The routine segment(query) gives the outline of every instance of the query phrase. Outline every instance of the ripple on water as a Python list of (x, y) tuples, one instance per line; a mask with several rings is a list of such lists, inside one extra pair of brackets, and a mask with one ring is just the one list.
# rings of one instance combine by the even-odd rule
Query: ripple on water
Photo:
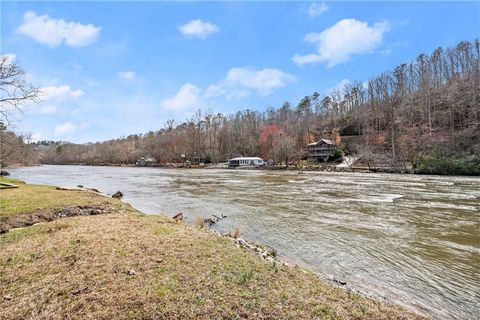
[(197, 216), (228, 215), (215, 227), (224, 232), (240, 225), (243, 236), (276, 248), (280, 255), (314, 270), (321, 276), (346, 280), (350, 287), (377, 297), (384, 297), (420, 311), (425, 311), (437, 318), (470, 319), (477, 315), (480, 297), (478, 260), (480, 249), (478, 230), (480, 225), (478, 178), (405, 175), (337, 173), (308, 173), (228, 170), (187, 170), (152, 168), (79, 167), (75, 166), (39, 166), (11, 170), (12, 176), (29, 182), (62, 185), (80, 184), (98, 189), (105, 193), (111, 193), (117, 190), (125, 191), (125, 199), (144, 212), (184, 213), (188, 222)]

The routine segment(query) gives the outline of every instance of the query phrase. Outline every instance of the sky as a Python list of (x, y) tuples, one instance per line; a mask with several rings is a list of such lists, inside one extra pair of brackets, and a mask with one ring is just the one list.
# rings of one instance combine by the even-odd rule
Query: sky
[(439, 46), (450, 47), (463, 40), (474, 40), (480, 36), (480, 2), (384, 2), (380, 1), (290, 2), (230, 2), (92, 1), (84, 2), (62, 1), (50, 2), (0, 1), (0, 54), (6, 54), (25, 70), (28, 81), (42, 90), (41, 102), (26, 105), (13, 126), (16, 131), (31, 134), (35, 140), (59, 140), (80, 143), (99, 141), (158, 130), (171, 118), (180, 123), (193, 116), (196, 111), (230, 114), (245, 109), (264, 111), (267, 107), (279, 107), (288, 100), (294, 107), (301, 98), (314, 92), (326, 94), (348, 82), (365, 81), (402, 63), (413, 61), (421, 53), (429, 53)]

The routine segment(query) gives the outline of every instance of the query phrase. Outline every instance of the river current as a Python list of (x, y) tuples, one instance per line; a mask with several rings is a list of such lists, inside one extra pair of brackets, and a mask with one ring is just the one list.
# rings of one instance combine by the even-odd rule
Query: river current
[(196, 216), (207, 217), (223, 214), (227, 216), (214, 227), (223, 232), (227, 232), (237, 227), (241, 228), (243, 237), (275, 248), (283, 259), (307, 267), (326, 279), (336, 279), (347, 283), (348, 287), (375, 298), (401, 304), (410, 309), (442, 319), (471, 319), (479, 317), (480, 309), (480, 179), (475, 177), (453, 177), (410, 175), (345, 173), (306, 173), (251, 170), (177, 169), (68, 166), (40, 166), (11, 169), (12, 177), (29, 182), (65, 186), (81, 185), (97, 189), (108, 195), (120, 189), (125, 195), (123, 200), (145, 213), (172, 215), (181, 211), (190, 223)]

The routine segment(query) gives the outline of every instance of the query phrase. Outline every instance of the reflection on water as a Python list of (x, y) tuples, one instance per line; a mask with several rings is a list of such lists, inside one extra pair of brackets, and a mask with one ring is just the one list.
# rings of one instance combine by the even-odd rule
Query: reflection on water
[(480, 243), (479, 178), (373, 174), (272, 172), (262, 171), (208, 170), (59, 166), (43, 166), (16, 169), (12, 171), (13, 176), (30, 182), (70, 186), (81, 184), (111, 194), (120, 189), (125, 195), (124, 200), (143, 212), (173, 214), (181, 212), (192, 222), (195, 216), (228, 215), (215, 226), (223, 232), (240, 226), (244, 237), (274, 247), (284, 258), (315, 270), (321, 277), (345, 280), (349, 286), (367, 294), (403, 304), (408, 307), (442, 318), (473, 318), (479, 314), (480, 286), (479, 257)]

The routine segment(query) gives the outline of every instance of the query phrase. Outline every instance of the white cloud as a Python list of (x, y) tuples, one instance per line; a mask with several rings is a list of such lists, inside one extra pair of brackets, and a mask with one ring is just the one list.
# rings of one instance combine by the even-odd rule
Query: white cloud
[(300, 55), (296, 54), (292, 59), (296, 64), (302, 65), (312, 63), (312, 64), (315, 63), (321, 62), (322, 60), (321, 56), (317, 54), (312, 54)]
[(197, 19), (198, 20), (192, 20), (178, 28), (181, 33), (186, 36), (191, 37), (196, 37), (204, 39), (209, 35), (218, 32), (219, 28), (214, 24)]
[(379, 22), (370, 27), (367, 22), (360, 21), (353, 19), (345, 19), (319, 33), (310, 33), (305, 36), (304, 41), (311, 43), (316, 44), (318, 52), (305, 55), (301, 55), (297, 54), (292, 58), (294, 62), (300, 65), (311, 63), (326, 63), (328, 68), (347, 61), (354, 55), (364, 54), (370, 52), (379, 46), (382, 42), (384, 34), (390, 30), (390, 26), (388, 22)]
[(278, 69), (255, 69), (251, 67), (236, 67), (229, 70), (224, 78), (216, 84), (212, 84), (205, 90), (203, 90), (193, 84), (189, 83), (184, 84), (178, 91), (175, 96), (169, 97), (161, 102), (161, 108), (169, 110), (190, 110), (198, 108), (207, 103), (209, 98), (222, 96), (229, 100), (242, 98), (254, 92), (263, 95), (268, 95), (274, 90), (285, 86), (297, 78)]
[(97, 27), (91, 24), (83, 24), (76, 22), (70, 22), (63, 19), (57, 19), (51, 18), (47, 15), (38, 15), (32, 11), (27, 11), (23, 17), (23, 23), (18, 27), (17, 32), (32, 38), (38, 42), (52, 47), (56, 47), (64, 43), (69, 46), (76, 47), (86, 46), (96, 41), (100, 34), (101, 27)]
[(307, 10), (308, 13), (311, 18), (314, 18), (322, 14), (328, 10), (328, 7), (326, 3), (324, 2), (312, 2), (309, 6)]
[(181, 87), (175, 96), (166, 99), (161, 102), (162, 108), (172, 110), (181, 110), (194, 108), (199, 107), (200, 101), (199, 97), (201, 90), (196, 86), (190, 83), (186, 83)]
[(244, 97), (253, 91), (261, 95), (267, 95), (277, 89), (284, 87), (289, 83), (294, 81), (296, 77), (281, 70), (273, 68), (255, 69), (251, 67), (234, 67), (228, 71), (224, 79), (217, 83), (209, 86), (205, 94), (206, 97), (211, 97), (225, 95), (228, 99)]
[(48, 100), (63, 101), (70, 100), (78, 98), (84, 95), (84, 93), (81, 89), (73, 90), (67, 85), (62, 86), (54, 86), (44, 87), (40, 88), (40, 93), (41, 91), (40, 98), (44, 101)]
[(120, 78), (126, 80), (134, 80), (136, 76), (136, 73), (133, 71), (121, 71), (123, 72), (118, 72), (117, 75)]
[(55, 136), (62, 136), (68, 134), (73, 133), (77, 130), (77, 126), (74, 124), (70, 122), (65, 122), (65, 123), (58, 125), (55, 127), (54, 132)]
[[(57, 112), (58, 106), (67, 101), (72, 101), (76, 100), (84, 95), (84, 93), (81, 89), (73, 90), (67, 85), (62, 86), (55, 86), (41, 87), (39, 96), (41, 100), (38, 106), (37, 112), (41, 114), (52, 114)], [(37, 107), (37, 104), (30, 104), (35, 108)]]

